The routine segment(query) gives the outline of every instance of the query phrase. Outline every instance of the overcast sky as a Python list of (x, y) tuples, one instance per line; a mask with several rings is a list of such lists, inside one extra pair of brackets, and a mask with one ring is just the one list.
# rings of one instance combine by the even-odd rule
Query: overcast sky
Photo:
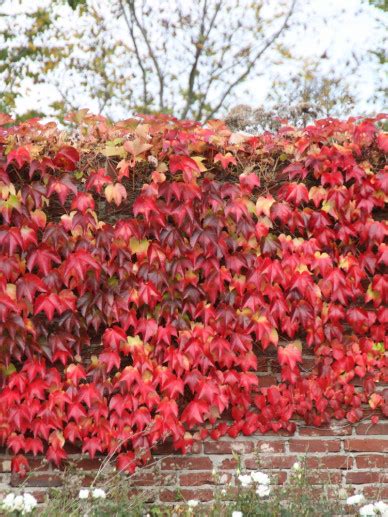
[[(382, 27), (378, 20), (387, 19), (383, 11), (370, 6), (365, 0), (299, 0), (294, 17), (304, 24), (304, 29), (297, 34), (291, 30), (287, 33), (285, 41), (296, 57), (308, 59), (315, 59), (323, 55), (328, 57), (320, 61), (323, 70), (335, 69), (340, 76), (344, 73), (346, 61), (365, 55), (367, 50), (375, 48), (383, 40)], [(361, 60), (355, 75), (349, 78), (349, 82), (359, 94), (359, 103), (357, 107), (359, 114), (371, 111), (377, 107), (371, 105), (370, 100), (378, 85), (387, 84), (387, 67), (377, 66), (375, 58), (370, 54), (370, 58)], [(239, 100), (243, 103), (258, 105), (262, 104), (268, 93), (274, 75), (286, 80), (295, 70), (295, 62), (286, 62), (271, 69), (265, 65), (241, 87)], [(42, 85), (34, 85), (27, 79), (24, 83), (23, 96), (17, 100), (17, 112), (22, 113), (32, 108), (43, 109), (51, 102), (60, 98), (56, 89), (49, 83)], [(16, 0), (1, 1), (1, 11), (15, 14), (30, 9), (35, 9), (39, 5), (45, 6), (50, 0), (21, 0), (19, 4)], [(71, 26), (78, 21), (74, 12), (65, 5), (61, 12), (64, 25)], [(79, 91), (80, 105), (96, 111), (97, 103)], [(384, 110), (384, 103), (382, 99), (376, 109)], [(116, 116), (126, 116), (118, 111)], [(112, 25), (120, 22), (112, 19)], [(155, 0), (155, 8), (160, 3)]]

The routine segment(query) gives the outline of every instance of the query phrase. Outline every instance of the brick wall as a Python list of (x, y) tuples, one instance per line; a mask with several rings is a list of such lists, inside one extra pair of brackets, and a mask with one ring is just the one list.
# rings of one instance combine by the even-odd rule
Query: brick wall
[[(142, 492), (148, 501), (175, 502), (181, 497), (188, 499), (194, 498), (206, 501), (211, 500), (215, 481), (212, 470), (217, 470), (219, 485), (234, 482), (236, 461), (232, 454), (233, 450), (241, 454), (246, 469), (262, 469), (272, 474), (277, 483), (284, 483), (295, 461), (306, 455), (307, 464), (312, 470), (312, 484), (331, 483), (341, 484), (345, 488), (351, 486), (357, 491), (362, 490), (365, 495), (373, 498), (388, 499), (388, 419), (372, 426), (369, 420), (365, 420), (353, 426), (347, 423), (337, 423), (330, 428), (319, 429), (300, 426), (293, 436), (262, 435), (196, 443), (192, 453), (184, 456), (173, 452), (166, 444), (157, 449), (153, 464), (140, 470), (128, 479), (128, 489), (134, 493)], [(41, 501), (47, 488), (61, 485), (63, 472), (51, 467), (42, 459), (31, 459), (32, 472), (26, 481), (20, 480), (17, 475), (11, 474), (9, 456), (3, 451), (0, 455), (0, 492), (4, 493), (24, 482), (27, 489)], [(92, 482), (104, 458), (83, 459), (73, 450), (68, 458), (77, 463), (77, 473), (82, 476), (85, 487)], [(108, 476), (112, 474), (112, 467), (108, 466), (103, 472)]]

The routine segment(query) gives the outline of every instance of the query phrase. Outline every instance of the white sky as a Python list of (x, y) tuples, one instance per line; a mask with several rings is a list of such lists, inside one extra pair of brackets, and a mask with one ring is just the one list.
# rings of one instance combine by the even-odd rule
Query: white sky
[[(368, 5), (366, 0), (299, 0), (295, 17), (306, 26), (300, 34), (288, 31), (285, 40), (295, 57), (315, 59), (326, 52), (329, 58), (322, 61), (322, 69), (335, 67), (341, 77), (347, 60), (353, 61), (354, 57), (364, 54), (366, 50), (375, 48), (383, 39), (382, 30), (375, 19), (387, 19), (387, 15), (381, 11)], [(372, 58), (361, 61), (355, 76), (347, 78), (359, 95), (360, 101), (357, 107), (358, 114), (371, 111), (370, 99), (378, 84), (387, 84), (387, 67), (377, 66)], [(264, 66), (240, 88), (239, 103), (258, 105), (262, 103), (266, 96), (274, 74), (286, 80), (295, 69), (291, 62), (286, 62), (270, 68)], [(33, 85), (28, 79), (23, 82), (23, 95), (17, 101), (17, 112), (22, 113), (32, 108), (44, 109), (52, 102), (61, 98), (53, 84)], [(51, 0), (4, 0), (0, 0), (1, 12), (16, 13), (48, 4)], [(77, 22), (72, 11), (67, 6), (63, 8), (63, 17), (60, 23), (73, 24)], [(80, 91), (79, 95), (83, 107), (96, 111), (98, 105)], [(155, 0), (155, 7), (161, 4)], [(384, 109), (382, 102), (378, 109)], [(64, 82), (72, 79), (64, 77)]]

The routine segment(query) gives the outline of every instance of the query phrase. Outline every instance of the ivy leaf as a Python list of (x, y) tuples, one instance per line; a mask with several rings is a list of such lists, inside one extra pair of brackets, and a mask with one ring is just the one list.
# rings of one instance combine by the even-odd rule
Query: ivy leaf
[(74, 171), (79, 161), (80, 157), (78, 150), (71, 146), (63, 146), (57, 153), (54, 158), (53, 162), (56, 167), (64, 169), (66, 171)]
[(238, 165), (237, 164), (236, 159), (231, 153), (227, 153), (224, 155), (220, 153), (217, 153), (214, 157), (214, 163), (220, 162), (223, 169), (226, 170), (230, 164)]
[(289, 366), (294, 371), (298, 362), (302, 362), (302, 346), (299, 340), (294, 342), (289, 344), (285, 347), (278, 347), (278, 354), (279, 362), (281, 366)]
[(115, 183), (117, 184), (110, 184), (106, 186), (104, 190), (105, 196), (107, 200), (110, 204), (113, 200), (117, 207), (118, 206), (122, 203), (123, 200), (127, 198), (127, 192), (124, 186), (120, 183)]
[(200, 169), (197, 163), (191, 158), (187, 156), (179, 155), (171, 155), (169, 159), (169, 166), (170, 172), (174, 174), (179, 171), (186, 172), (200, 172)]

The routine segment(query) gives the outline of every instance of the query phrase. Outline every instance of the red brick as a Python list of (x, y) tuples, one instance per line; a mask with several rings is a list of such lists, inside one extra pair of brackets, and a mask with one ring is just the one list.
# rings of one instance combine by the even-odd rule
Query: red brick
[(364, 471), (356, 471), (354, 472), (348, 472), (346, 475), (346, 482), (350, 484), (360, 484), (375, 483), (379, 483), (388, 482), (388, 476), (383, 473), (379, 472)]
[(277, 471), (279, 472), (274, 472), (272, 476), (271, 474), (271, 481), (272, 479), (275, 484), (283, 484), (287, 479), (287, 472), (283, 471)]
[(276, 432), (277, 431), (268, 431), (264, 433), (259, 432), (261, 431), (256, 431), (254, 435), (258, 437), (261, 436), (267, 437), (272, 436), (278, 437), (293, 436), (294, 434), (293, 432), (289, 432), (283, 429)]
[(370, 452), (368, 451), (375, 452), (373, 451), (380, 452), (388, 452), (388, 440), (378, 439), (369, 439), (365, 438), (365, 439), (358, 438), (356, 439), (349, 439), (345, 440), (345, 450), (349, 451)]
[(167, 458), (163, 459), (161, 465), (162, 470), (212, 470), (213, 466), (211, 459), (207, 457), (181, 456), (183, 457)]
[(272, 375), (260, 375), (258, 376), (259, 382), (259, 387), (268, 387), (270, 386), (278, 383), (276, 376)]
[(326, 455), (321, 457), (315, 456), (308, 456), (306, 459), (307, 467), (309, 468), (320, 469), (324, 468), (333, 469), (350, 469), (353, 465), (353, 459), (351, 456), (341, 455)]
[(241, 454), (253, 452), (255, 446), (254, 442), (243, 441), (221, 441), (215, 442), (204, 442), (204, 454), (231, 454), (233, 450)]
[(98, 458), (84, 458), (75, 462), (78, 470), (79, 469), (89, 471), (98, 470), (101, 466), (101, 465), (104, 460), (105, 459), (100, 457)]
[(388, 485), (386, 484), (384, 485), (374, 485), (363, 487), (363, 494), (364, 494), (366, 498), (371, 499), (376, 501), (379, 500), (388, 500)]
[(388, 455), (366, 454), (368, 455), (357, 455), (355, 459), (356, 461), (357, 468), (388, 468)]
[[(87, 474), (81, 478), (80, 479), (82, 486), (87, 487), (91, 486), (92, 484), (95, 480), (95, 472), (91, 471)], [(82, 478), (82, 482), (81, 480)]]
[(230, 482), (232, 478), (231, 474), (224, 473), (218, 472), (215, 477), (212, 472), (199, 472), (201, 473), (180, 474), (179, 479), (179, 486), (198, 486), (210, 484), (210, 485), (219, 484), (226, 484)]
[(246, 468), (251, 469), (264, 469), (291, 468), (293, 464), (297, 461), (297, 456), (279, 455), (271, 455), (265, 456), (261, 455), (258, 460), (257, 458), (247, 459), (245, 463)]
[(21, 478), (16, 474), (12, 474), (11, 479), (11, 486), (15, 487), (23, 484), (24, 486), (33, 487), (57, 487), (62, 485), (62, 480), (60, 476), (53, 474), (45, 473), (47, 474), (33, 474), (33, 473), (25, 478)]
[(315, 440), (308, 440), (306, 439), (302, 440), (294, 439), (296, 440), (291, 439), (289, 442), (290, 451), (293, 452), (338, 452), (340, 449), (340, 440), (321, 440), (323, 439)]
[(221, 469), (230, 470), (234, 470), (237, 468), (238, 464), (238, 463), (235, 459), (231, 458), (226, 458), (228, 459), (224, 459), (221, 464)]
[(157, 496), (157, 489), (151, 490), (153, 489), (138, 489), (132, 488), (127, 491), (129, 497), (132, 498), (137, 497), (141, 497), (141, 500), (147, 503), (153, 503), (155, 500)]
[(166, 455), (170, 454), (179, 455), (181, 451), (175, 451), (172, 442), (164, 442), (166, 443), (161, 443), (154, 447), (153, 450), (153, 455)]
[(152, 486), (175, 485), (177, 481), (177, 477), (175, 473), (171, 473), (167, 474), (165, 473), (145, 472), (141, 471), (139, 473), (135, 473), (131, 478), (131, 484), (138, 486)]
[(318, 472), (310, 473), (307, 474), (306, 478), (309, 483), (313, 485), (332, 484), (336, 485), (340, 483), (342, 479), (342, 475), (340, 472), (323, 470)]
[(301, 427), (299, 430), (299, 434), (302, 436), (341, 436), (350, 435), (352, 432), (352, 426), (349, 424), (343, 425), (333, 426), (333, 428), (321, 428)]
[(186, 501), (192, 499), (194, 499), (205, 502), (213, 500), (213, 489), (196, 489), (192, 490), (186, 489), (181, 489), (173, 490), (165, 489), (161, 491), (159, 497), (161, 502), (173, 502)]
[(302, 367), (304, 371), (313, 369), (316, 363), (316, 358), (313, 356), (307, 356), (303, 355), (302, 358), (303, 360)]
[(257, 441), (255, 449), (260, 455), (264, 454), (268, 454), (284, 452), (284, 441), (278, 441), (272, 440), (274, 441)]
[(30, 491), (30, 493), (34, 496), (38, 503), (44, 503), (47, 498), (47, 492), (45, 491)]
[(44, 471), (49, 469), (49, 463), (47, 459), (43, 457), (37, 457), (37, 458), (30, 456), (27, 455), (28, 462), (31, 470), (35, 470)]
[(279, 363), (278, 359), (271, 359), (269, 362), (270, 370), (271, 372), (276, 373), (280, 373), (281, 371), (281, 367)]
[[(175, 456), (180, 456), (182, 453), (174, 448), (172, 442), (166, 442), (157, 445), (152, 451), (153, 455), (156, 456), (160, 455), (160, 456), (173, 454)], [(202, 442), (194, 442), (189, 450), (190, 453), (198, 454), (202, 452)]]
[(270, 363), (267, 357), (259, 357), (257, 361), (258, 367), (258, 371), (261, 372), (266, 372), (268, 371), (268, 367)]
[(388, 434), (388, 422), (380, 422), (374, 425), (370, 423), (360, 423), (356, 428), (356, 432), (357, 434), (368, 435), (382, 435), (387, 436)]
[(65, 451), (68, 455), (77, 454), (77, 455), (82, 454), (81, 449), (80, 447), (70, 443), (65, 442), (64, 449)]

